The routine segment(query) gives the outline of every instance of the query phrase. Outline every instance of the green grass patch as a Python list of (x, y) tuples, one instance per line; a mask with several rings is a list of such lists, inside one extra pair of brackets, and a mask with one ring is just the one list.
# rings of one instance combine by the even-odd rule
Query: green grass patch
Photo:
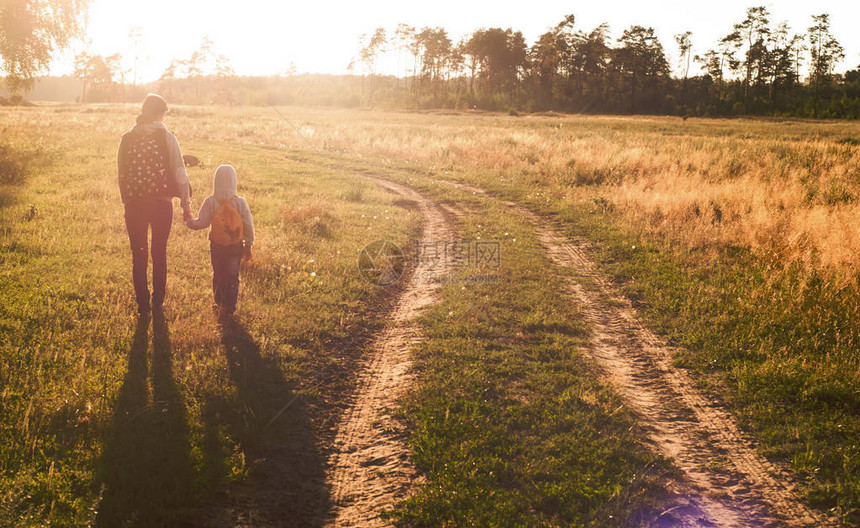
[(603, 271), (639, 308), (650, 326), (683, 348), (675, 364), (696, 371), (702, 388), (727, 405), (758, 443), (761, 454), (792, 466), (801, 484), (801, 492), (811, 506), (834, 513), (850, 524), (860, 523), (860, 360), (856, 353), (860, 337), (860, 296), (856, 287), (841, 287), (798, 265), (782, 270), (778, 261), (766, 262), (743, 249), (731, 247), (715, 252), (679, 252), (669, 240), (648, 239), (623, 221), (619, 213), (594, 207), (590, 196), (598, 191), (584, 188), (579, 199), (535, 191), (532, 187), (498, 185), (498, 177), (475, 171), (461, 176), (555, 218), (570, 236), (588, 240), (594, 247), (593, 257)]
[[(460, 226), (464, 239), (502, 240), (499, 284), (472, 284), (463, 281), (471, 272), (454, 273), (454, 281), (442, 287), (441, 301), (422, 318), (426, 337), (415, 358), (419, 381), (402, 412), (413, 428), (414, 462), (428, 477), (416, 496), (400, 506), (393, 514), (404, 524), (423, 526), (523, 526), (527, 525), (626, 526), (639, 522), (637, 517), (655, 495), (654, 481), (667, 466), (637, 445), (634, 420), (623, 402), (602, 382), (596, 368), (582, 351), (590, 332), (575, 304), (559, 295), (562, 278), (555, 273), (529, 226), (502, 207), (477, 207)], [(440, 190), (447, 198), (458, 200), (449, 190)]]

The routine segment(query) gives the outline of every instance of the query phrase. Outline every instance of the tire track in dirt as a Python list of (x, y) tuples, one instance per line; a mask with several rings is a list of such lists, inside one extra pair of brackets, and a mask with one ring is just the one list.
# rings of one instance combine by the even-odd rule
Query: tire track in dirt
[[(427, 279), (430, 274), (445, 274), (449, 268), (445, 261), (437, 262), (419, 262), (409, 282), (399, 294), (386, 326), (371, 344), (372, 357), (358, 377), (354, 399), (340, 421), (329, 461), (329, 484), (333, 506), (328, 526), (381, 526), (387, 524), (378, 516), (381, 511), (408, 497), (420, 478), (408, 459), (410, 452), (404, 428), (392, 415), (398, 400), (414, 381), (411, 372), (411, 349), (422, 338), (415, 320), (420, 311), (434, 302), (437, 284)], [(406, 186), (370, 176), (361, 176), (415, 203), (424, 218), (420, 240), (443, 240), (452, 237), (452, 229), (438, 206), (427, 198)]]
[[(727, 411), (701, 393), (688, 372), (673, 365), (675, 350), (642, 325), (634, 307), (603, 278), (589, 258), (586, 243), (568, 240), (550, 222), (515, 202), (498, 200), (530, 221), (553, 264), (574, 272), (567, 279), (567, 294), (581, 305), (593, 331), (589, 351), (640, 418), (640, 425), (648, 436), (646, 444), (654, 451), (671, 459), (684, 475), (685, 481), (670, 481), (666, 487), (672, 496), (661, 512), (649, 521), (654, 526), (700, 527), (735, 527), (742, 526), (781, 527), (834, 526), (834, 522), (802, 504), (795, 494), (790, 475), (758, 454), (753, 443), (744, 437), (735, 421)], [(496, 199), (480, 188), (458, 183), (446, 182), (464, 191)]]

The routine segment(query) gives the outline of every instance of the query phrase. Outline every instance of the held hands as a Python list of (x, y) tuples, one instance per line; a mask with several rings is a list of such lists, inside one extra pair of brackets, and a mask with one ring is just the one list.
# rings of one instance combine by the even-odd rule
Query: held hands
[(186, 225), (190, 222), (189, 221), (193, 219), (193, 214), (190, 208), (191, 207), (183, 209), (183, 220), (185, 221)]

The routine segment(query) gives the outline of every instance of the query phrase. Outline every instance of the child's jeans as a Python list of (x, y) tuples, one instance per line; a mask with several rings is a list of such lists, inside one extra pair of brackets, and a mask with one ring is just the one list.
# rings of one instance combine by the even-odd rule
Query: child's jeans
[(221, 246), (210, 241), (210, 253), (213, 272), (213, 291), (215, 303), (227, 313), (235, 312), (238, 298), (240, 266), (244, 251), (242, 243), (229, 246)]

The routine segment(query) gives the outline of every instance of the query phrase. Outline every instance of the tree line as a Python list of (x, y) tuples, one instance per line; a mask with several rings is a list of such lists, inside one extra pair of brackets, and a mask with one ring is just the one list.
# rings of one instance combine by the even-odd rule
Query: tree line
[[(443, 27), (416, 28), (402, 23), (392, 30), (378, 28), (363, 37), (346, 76), (296, 76), (294, 70), (269, 78), (237, 77), (227, 57), (213, 53), (212, 40), (205, 39), (189, 57), (173, 59), (157, 82), (139, 86), (135, 67), (129, 68), (121, 55), (102, 56), (84, 52), (75, 57), (75, 75), (81, 82), (80, 102), (137, 100), (143, 91), (154, 90), (184, 104), (316, 104), (346, 106), (384, 106), (406, 108), (477, 108), (490, 110), (697, 115), (764, 115), (860, 119), (860, 68), (837, 74), (836, 67), (845, 57), (844, 49), (831, 32), (829, 14), (813, 15), (806, 31), (795, 32), (784, 22), (775, 23), (766, 6), (748, 8), (746, 15), (704, 53), (693, 53), (694, 35), (689, 31), (674, 36), (673, 48), (678, 61), (673, 65), (653, 29), (635, 25), (624, 30), (618, 39), (612, 39), (607, 23), (590, 29), (577, 27), (575, 15), (567, 15), (529, 45), (520, 30), (482, 27), (455, 42)], [(57, 51), (63, 49), (80, 30), (87, 0), (46, 0), (38, 5), (22, 0), (9, 0), (0, 5), (0, 51), (5, 85), (12, 95), (26, 93)], [(396, 57), (396, 74), (379, 74), (380, 61)], [(128, 37), (139, 45), (140, 35), (134, 29)], [(690, 75), (697, 64), (702, 73)]]
[[(174, 85), (178, 80), (183, 79), (191, 82), (193, 94), (183, 94), (189, 104), (200, 104), (205, 101), (209, 103), (228, 104), (237, 104), (232, 89), (236, 74), (228, 57), (214, 53), (212, 40), (207, 37), (201, 43), (186, 59), (173, 58), (158, 80), (158, 91), (169, 97), (173, 95)], [(81, 81), (82, 90), (78, 100), (82, 102), (100, 102), (137, 100), (146, 87), (138, 87), (136, 68), (123, 67), (123, 58), (119, 53), (106, 56), (99, 55), (84, 51), (75, 56), (74, 76)], [(213, 84), (216, 94), (209, 93)], [(133, 72), (135, 76), (130, 81), (129, 77)], [(136, 30), (132, 30), (132, 38)]]
[[(568, 15), (529, 46), (520, 31), (498, 28), (480, 29), (453, 43), (445, 28), (416, 28), (401, 24), (391, 32), (382, 27), (363, 37), (350, 70), (370, 79), (361, 90), (367, 104), (382, 104), (391, 100), (403, 101), (403, 92), (411, 93), (411, 104), (426, 107), (468, 107), (541, 111), (707, 115), (749, 114), (860, 118), (860, 74), (856, 68), (840, 75), (834, 69), (844, 58), (844, 50), (832, 33), (828, 14), (812, 15), (810, 27), (800, 33), (793, 32), (786, 22), (774, 23), (766, 6), (748, 8), (745, 18), (737, 22), (728, 33), (703, 54), (693, 54), (693, 33), (676, 34), (673, 44), (678, 54), (677, 75), (673, 75), (667, 52), (653, 30), (636, 24), (624, 30), (620, 38), (612, 40), (607, 23), (588, 30), (576, 26), (575, 15)], [(375, 67), (382, 56), (396, 53), (400, 70), (395, 77), (405, 79), (383, 93)], [(698, 64), (703, 73), (690, 77), (693, 64)]]

